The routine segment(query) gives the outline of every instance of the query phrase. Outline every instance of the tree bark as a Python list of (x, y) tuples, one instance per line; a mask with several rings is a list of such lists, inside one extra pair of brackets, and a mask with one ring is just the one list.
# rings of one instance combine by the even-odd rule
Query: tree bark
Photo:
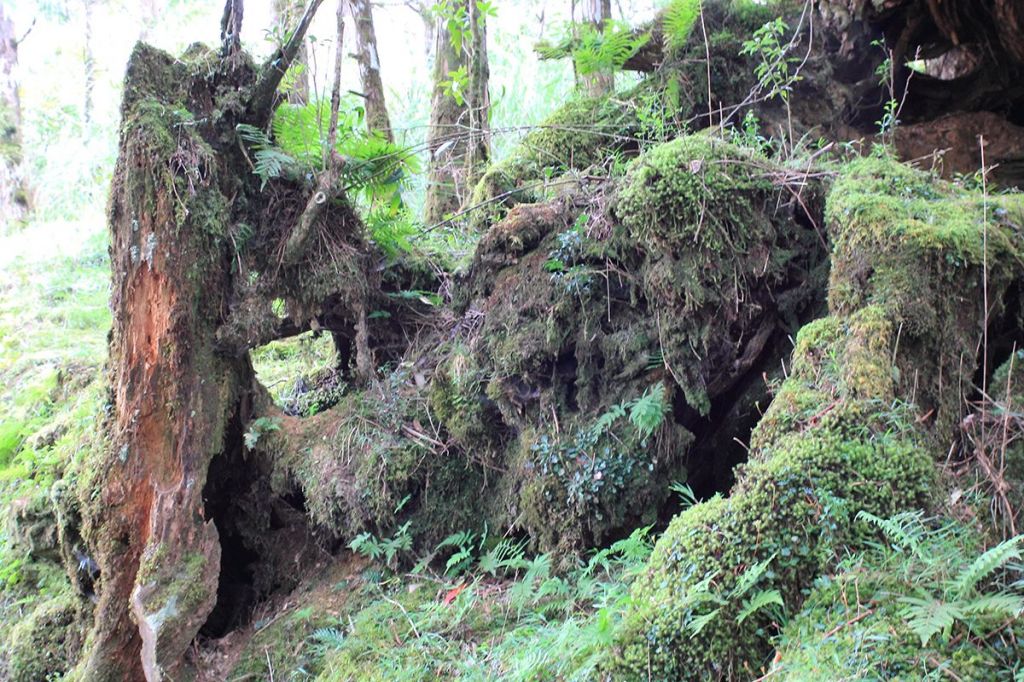
[(446, 17), (438, 17), (431, 116), (426, 144), (430, 153), (424, 220), (429, 225), (440, 223), (460, 209), (468, 198), (473, 178), (488, 155), (487, 121), (489, 109), (487, 90), (488, 74), (485, 25), (474, 0), (458, 0), (451, 7), (462, 9), (465, 20), (458, 37), (453, 37)]
[(83, 119), (86, 125), (91, 124), (93, 108), (93, 94), (95, 83), (95, 60), (92, 47), (93, 34), (92, 15), (94, 0), (84, 0), (84, 86)]
[(18, 44), (12, 20), (5, 14), (4, 4), (0, 1), (0, 226), (10, 226), (23, 219), (29, 208), (29, 194), (23, 174), (22, 123), (18, 85), (15, 73), (18, 61)]
[(467, 147), (468, 106), (464, 98), (446, 90), (445, 82), (451, 80), (453, 75), (466, 66), (465, 54), (455, 42), (445, 20), (440, 15), (437, 19), (433, 79), (434, 83), (427, 139), (429, 158), (424, 220), (427, 225), (433, 225), (442, 221), (459, 210), (466, 190), (465, 164)]
[(222, 16), (221, 25), (222, 56), (226, 57), (237, 53), (241, 48), (241, 30), (244, 14), (244, 0), (226, 0)]
[[(592, 26), (594, 30), (600, 32), (611, 17), (611, 0), (584, 0), (583, 7), (584, 21)], [(596, 72), (583, 76), (583, 83), (585, 91), (592, 96), (597, 96), (609, 93), (614, 90), (614, 77), (613, 73)]]
[(370, 133), (379, 133), (387, 140), (393, 142), (394, 138), (386, 105), (386, 101), (380, 71), (380, 64), (370, 0), (345, 0), (355, 25), (355, 36), (356, 56), (359, 67), (361, 84), (365, 107), (365, 122)]
[(487, 45), (486, 17), (482, 15), (476, 2), (472, 0), (469, 4), (470, 36), (468, 61), (469, 65), (468, 75), (467, 101), (469, 109), (470, 136), (467, 164), (468, 186), (473, 187), (481, 175), (490, 157), (489, 116), (490, 105), (488, 84), (489, 80), (489, 67)]
[[(336, 193), (309, 222), (303, 246), (281, 262), (301, 206), (309, 200), (311, 188), (298, 180), (277, 179), (267, 191), (250, 171), (234, 129), (238, 123), (265, 122), (271, 114), (252, 101), (238, 105), (237, 92), (261, 102), (294, 57), (293, 42), (258, 71), (231, 53), (238, 23), (229, 14), (224, 46), (229, 56), (219, 60), (214, 52), (193, 47), (180, 59), (141, 44), (133, 52), (125, 79), (122, 129), (110, 200), (113, 329), (109, 349), (110, 417), (106, 426), (110, 450), (94, 466), (101, 472), (95, 492), (83, 501), (83, 536), (101, 569), (91, 646), (78, 671), (81, 680), (189, 680), (194, 674), (187, 653), (201, 627), (219, 631), (236, 623), (248, 602), (234, 596), (239, 575), (261, 575), (264, 582), (274, 579), (270, 567), (248, 572), (235, 565), (280, 550), (274, 547), (249, 547), (243, 556), (232, 549), (240, 543), (259, 542), (268, 494), (240, 504), (224, 497), (238, 494), (237, 480), (247, 483), (259, 471), (247, 460), (243, 435), (253, 416), (254, 395), (259, 393), (247, 351), (264, 340), (261, 329), (308, 327), (327, 299), (339, 301), (355, 335), (359, 312), (365, 310), (369, 253), (362, 227), (343, 196)], [(285, 325), (272, 313), (270, 300), (284, 298), (290, 311), (296, 311)], [(300, 41), (318, 1), (313, 0), (293, 38)], [(254, 528), (257, 539), (235, 537), (239, 527)], [(196, 126), (181, 126), (180, 112), (187, 109)], [(239, 249), (240, 230), (245, 229), (249, 246)]]

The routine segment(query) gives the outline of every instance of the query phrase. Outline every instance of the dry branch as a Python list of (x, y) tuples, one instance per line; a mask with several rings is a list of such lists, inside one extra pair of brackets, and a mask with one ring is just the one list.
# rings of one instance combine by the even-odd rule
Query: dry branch
[(273, 110), (274, 99), (277, 88), (289, 67), (298, 54), (306, 33), (322, 0), (311, 0), (285, 45), (271, 56), (261, 69), (260, 75), (253, 88), (249, 106), (250, 118), (258, 128), (268, 121)]

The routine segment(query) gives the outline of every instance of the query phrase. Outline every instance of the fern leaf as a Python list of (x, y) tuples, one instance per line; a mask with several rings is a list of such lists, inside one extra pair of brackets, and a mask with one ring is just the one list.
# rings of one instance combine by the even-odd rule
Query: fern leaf
[(718, 607), (709, 612), (695, 617), (686, 625), (690, 632), (691, 639), (695, 637), (710, 623), (717, 618), (720, 611)]
[(336, 628), (318, 628), (312, 633), (311, 638), (317, 645), (323, 648), (335, 649), (341, 647), (345, 641), (345, 634)]
[(665, 44), (669, 52), (677, 52), (685, 45), (694, 27), (701, 10), (701, 0), (672, 0), (664, 12), (662, 23), (664, 35)]
[(665, 385), (662, 383), (658, 383), (646, 390), (643, 395), (634, 402), (630, 410), (629, 419), (636, 429), (642, 440), (647, 440), (661, 425), (668, 408)]
[(1003, 542), (991, 548), (979, 556), (968, 566), (960, 572), (950, 585), (951, 591), (955, 598), (960, 599), (965, 597), (974, 592), (980, 583), (1001, 567), (1010, 561), (1020, 558), (1019, 544), (1024, 540), (1024, 536), (1019, 535)]
[(746, 569), (740, 576), (730, 595), (733, 599), (743, 597), (750, 589), (754, 587), (766, 573), (770, 564), (775, 558), (776, 554), (772, 554), (770, 557), (763, 561), (753, 565)]
[(987, 594), (958, 604), (965, 615), (998, 617), (999, 618), (1016, 618), (1024, 614), (1024, 597), (1007, 592), (1001, 592), (993, 594)]
[(780, 592), (774, 589), (760, 591), (748, 601), (740, 612), (737, 617), (737, 622), (741, 624), (748, 618), (762, 609), (770, 605), (775, 605), (783, 607), (784, 603)]
[(941, 632), (949, 631), (957, 620), (963, 619), (964, 613), (957, 604), (944, 602), (933, 598), (924, 599), (905, 597), (900, 600), (907, 605), (907, 624), (913, 633), (920, 638), (922, 646), (926, 646), (933, 636)]
[(865, 521), (879, 529), (889, 543), (899, 550), (909, 549), (916, 555), (921, 556), (921, 540), (926, 531), (922, 521), (923, 513), (919, 511), (900, 513), (888, 519), (883, 519), (863, 510), (857, 514), (857, 520)]

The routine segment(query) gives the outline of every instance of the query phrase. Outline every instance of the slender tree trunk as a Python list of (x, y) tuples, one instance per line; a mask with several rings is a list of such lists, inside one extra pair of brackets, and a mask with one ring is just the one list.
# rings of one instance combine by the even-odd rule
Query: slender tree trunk
[(150, 35), (150, 31), (155, 27), (164, 9), (164, 5), (163, 0), (140, 0), (140, 24), (139, 41), (147, 41)]
[[(309, 68), (308, 50), (303, 42), (291, 68), (297, 70), (293, 80), (289, 85), (287, 96), (289, 102), (293, 104), (304, 104), (308, 102), (310, 93), (308, 68)], [(274, 0), (273, 7), (275, 25), (283, 31), (296, 25), (304, 10), (304, 2), (300, 0)]]
[(380, 71), (380, 64), (370, 0), (345, 0), (355, 25), (356, 58), (359, 66), (361, 84), (365, 105), (367, 131), (380, 133), (388, 140), (393, 142), (394, 138), (386, 106), (385, 96)]
[(23, 219), (29, 207), (29, 196), (23, 174), (22, 124), (18, 86), (15, 73), (18, 60), (18, 45), (12, 20), (5, 14), (4, 4), (0, 1), (0, 233), (3, 227), (12, 225)]
[[(583, 5), (584, 21), (592, 26), (600, 32), (611, 17), (611, 0), (584, 0)], [(585, 89), (590, 95), (597, 96), (611, 92), (614, 88), (614, 75), (610, 73), (598, 72), (585, 75), (583, 79)]]
[(458, 72), (467, 68), (465, 53), (455, 42), (444, 17), (439, 16), (437, 20), (431, 113), (428, 130), (427, 145), (430, 156), (428, 164), (428, 182), (425, 200), (424, 220), (428, 226), (438, 223), (459, 210), (467, 188), (465, 166), (467, 157), (469, 116), (468, 105), (463, 93), (452, 93), (450, 84)]
[(91, 125), (93, 109), (93, 94), (95, 83), (95, 61), (92, 44), (93, 38), (93, 12), (94, 0), (83, 0), (84, 10), (84, 87), (83, 120), (86, 125)]
[(484, 21), (474, 0), (459, 0), (453, 5), (464, 10), (465, 25), (461, 27), (461, 44), (457, 44), (448, 25), (448, 17), (438, 16), (431, 117), (427, 141), (430, 154), (425, 211), (425, 220), (428, 225), (436, 224), (457, 211), (465, 204), (472, 187), (472, 181), (489, 156), (488, 125), (489, 108), (486, 33)]
[(490, 105), (488, 85), (489, 79), (489, 69), (487, 45), (486, 17), (482, 15), (475, 0), (469, 4), (470, 32), (470, 41), (467, 47), (469, 51), (468, 60), (469, 64), (468, 75), (467, 102), (469, 107), (470, 137), (467, 172), (469, 187), (474, 187), (490, 157), (489, 117)]

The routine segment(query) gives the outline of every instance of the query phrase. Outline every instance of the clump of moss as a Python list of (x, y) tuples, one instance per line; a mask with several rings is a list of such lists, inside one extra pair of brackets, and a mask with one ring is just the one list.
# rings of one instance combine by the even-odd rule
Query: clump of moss
[(7, 672), (4, 678), (16, 682), (36, 682), (64, 675), (75, 663), (82, 645), (83, 608), (78, 598), (68, 591), (38, 604), (25, 619), (18, 623), (12, 630), (6, 646)]
[(639, 125), (634, 109), (629, 103), (610, 96), (576, 98), (568, 102), (535, 130), (526, 135), (517, 150), (510, 157), (489, 166), (475, 188), (469, 205), (482, 207), (471, 216), (471, 227), (480, 233), (499, 220), (511, 204), (536, 202), (546, 195), (548, 181), (572, 169), (581, 170), (603, 161), (621, 149), (635, 148)]
[[(608, 249), (628, 263), (639, 249), (645, 258), (636, 269), (645, 296), (657, 309), (673, 311), (660, 320), (659, 334), (667, 364), (673, 368), (688, 403), (704, 415), (710, 410), (709, 375), (738, 356), (735, 329), (745, 329), (740, 337), (765, 324), (764, 315), (777, 316), (792, 327), (822, 278), (821, 247), (815, 232), (796, 221), (791, 213), (774, 211), (782, 190), (771, 181), (773, 167), (767, 160), (748, 151), (709, 136), (697, 135), (677, 139), (654, 148), (636, 160), (621, 183), (614, 210), (623, 228), (614, 233)], [(781, 288), (791, 286), (794, 274), (812, 288), (785, 294)], [(778, 296), (766, 293), (778, 289)]]
[[(276, 458), (275, 488), (284, 492), (296, 484), (303, 493), (312, 520), (337, 536), (350, 538), (363, 531), (381, 534), (390, 532), (409, 521), (408, 533), (420, 544), (427, 547), (455, 530), (477, 528), (483, 521), (479, 512), (479, 491), (482, 486), (480, 465), (454, 444), (429, 411), (428, 385), (418, 383), (408, 366), (401, 366), (365, 390), (348, 393), (334, 409), (300, 422), (301, 431)], [(275, 434), (271, 434), (269, 448), (274, 448)]]
[[(802, 603), (806, 589), (827, 564), (837, 545), (856, 544), (860, 529), (851, 514), (863, 509), (884, 517), (909, 508), (928, 508), (936, 478), (934, 460), (945, 453), (936, 434), (949, 427), (948, 417), (931, 421), (914, 398), (944, 395), (943, 381), (955, 384), (957, 362), (970, 374), (983, 312), (965, 302), (981, 274), (977, 266), (984, 239), (1008, 245), (992, 251), (992, 301), (999, 301), (1009, 277), (999, 274), (1013, 268), (1007, 229), (985, 224), (975, 199), (888, 159), (877, 157), (853, 163), (841, 174), (828, 200), (829, 230), (835, 242), (829, 299), (832, 316), (804, 328), (799, 334), (790, 373), (752, 437), (750, 458), (729, 498), (699, 505), (678, 516), (658, 543), (648, 569), (633, 589), (635, 602), (621, 635), (615, 668), (624, 675), (639, 678), (651, 674), (680, 679), (754, 674), (766, 660), (772, 620), (762, 611), (741, 618), (748, 597), (735, 593), (756, 564), (766, 568), (756, 574), (756, 589), (774, 592), (790, 610)], [(928, 220), (902, 209), (907, 190), (915, 211), (927, 211)], [(945, 199), (953, 213), (948, 224), (937, 202)], [(898, 281), (913, 286), (913, 296), (893, 284)], [(924, 193), (924, 206), (912, 203)]]
[[(843, 388), (838, 374), (821, 381), (830, 368), (806, 361), (790, 375), (753, 436), (751, 460), (738, 474), (739, 481), (729, 497), (702, 504), (676, 517), (657, 546), (647, 571), (639, 580), (633, 594), (637, 604), (627, 621), (620, 665), (637, 675), (652, 663), (661, 674), (686, 680), (707, 675), (750, 674), (757, 670), (767, 650), (772, 621), (764, 614), (741, 620), (740, 615), (752, 594), (731, 595), (759, 561), (769, 564), (756, 589), (776, 590), (787, 605), (801, 601), (801, 591), (826, 564), (839, 542), (849, 541), (852, 528), (848, 517), (835, 508), (834, 499), (884, 516), (909, 506), (926, 505), (935, 480), (931, 454), (921, 444), (910, 409), (895, 402), (892, 381), (874, 394), (858, 397)], [(850, 348), (877, 333), (871, 311), (848, 324), (833, 325), (834, 334), (823, 345), (810, 345), (809, 339), (821, 342), (822, 334), (799, 335), (795, 357), (844, 357)], [(891, 329), (882, 339), (877, 357), (865, 358), (869, 363), (888, 357)], [(697, 586), (709, 578), (714, 586), (710, 596)]]
[[(1024, 194), (981, 195), (899, 163), (880, 149), (873, 154), (845, 165), (829, 197), (826, 216), (834, 244), (828, 306), (837, 315), (846, 315), (866, 305), (881, 305), (899, 333), (899, 352), (896, 356), (899, 386), (903, 395), (913, 394), (918, 407), (944, 429), (950, 429), (960, 414), (960, 386), (970, 384), (975, 363), (961, 363), (961, 358), (975, 358), (978, 320), (993, 318), (1002, 308), (1001, 293), (1020, 270), (1023, 244), (1013, 225), (1024, 225)], [(984, 314), (983, 282), (986, 278), (992, 310)], [(945, 293), (940, 296), (926, 295), (937, 290)]]

